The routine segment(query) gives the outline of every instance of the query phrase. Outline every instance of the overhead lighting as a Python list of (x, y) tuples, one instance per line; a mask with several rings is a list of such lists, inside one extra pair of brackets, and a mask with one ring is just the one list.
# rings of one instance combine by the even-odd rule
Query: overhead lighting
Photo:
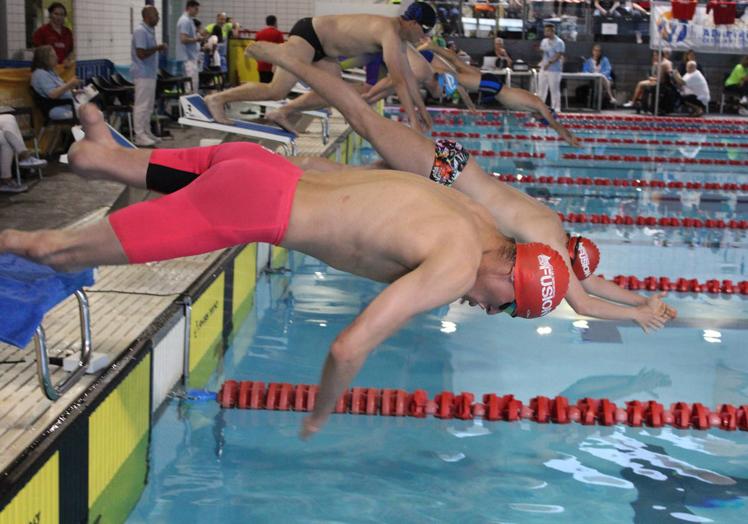
[(315, 279), (320, 280), (325, 280), (325, 275), (322, 273), (318, 271), (317, 271), (314, 273)]
[(552, 333), (552, 328), (549, 326), (541, 326), (536, 329), (537, 334), (543, 336), (544, 336), (548, 335)]
[(572, 325), (576, 328), (579, 329), (588, 329), (589, 325), (587, 320), (576, 320), (578, 321), (574, 321)]
[(457, 328), (457, 327), (456, 323), (449, 321), (441, 321), (441, 327), (440, 331), (444, 333), (451, 333), (456, 332)]

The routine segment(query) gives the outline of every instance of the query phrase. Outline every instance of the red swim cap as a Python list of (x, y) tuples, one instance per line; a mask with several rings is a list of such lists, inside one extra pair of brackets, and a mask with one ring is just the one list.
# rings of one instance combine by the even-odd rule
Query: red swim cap
[(600, 260), (600, 252), (596, 244), (588, 238), (580, 236), (573, 236), (568, 239), (567, 245), (569, 254), (572, 264), (572, 268), (576, 276), (580, 281), (585, 279), (593, 274), (597, 268)]
[(558, 306), (568, 290), (569, 274), (567, 267), (561, 255), (548, 245), (541, 243), (517, 243), (514, 273), (514, 283), (516, 310), (515, 316), (526, 318), (537, 318), (545, 315)]

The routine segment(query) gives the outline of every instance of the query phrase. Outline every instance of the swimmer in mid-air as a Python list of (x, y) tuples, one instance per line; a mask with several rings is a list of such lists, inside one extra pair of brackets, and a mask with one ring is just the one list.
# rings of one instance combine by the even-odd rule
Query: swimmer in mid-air
[(324, 366), (315, 411), (305, 420), (301, 434), (305, 437), (319, 430), (371, 351), (417, 314), (461, 298), (493, 315), (503, 311), (522, 317), (540, 317), (556, 307), (566, 292), (569, 275), (561, 256), (543, 243), (518, 244), (498, 233), (488, 212), (466, 196), (405, 173), (349, 169), (346, 173), (303, 171), (304, 158), (292, 162), (256, 144), (240, 142), (202, 148), (141, 150), (118, 147), (98, 109), (89, 104), (79, 110), (86, 137), (71, 148), (69, 155), (72, 170), (83, 177), (107, 179), (167, 194), (161, 198), (127, 206), (92, 224), (78, 229), (0, 232), (0, 253), (14, 253), (64, 271), (103, 264), (133, 264), (188, 256), (250, 242), (266, 242), (307, 253), (338, 269), (389, 284), (333, 341)]
[[(423, 2), (415, 2), (409, 6), (401, 17), (392, 17), (364, 14), (321, 16), (301, 19), (291, 29), (288, 40), (282, 45), (288, 52), (304, 62), (336, 75), (340, 76), (339, 56), (353, 57), (363, 54), (381, 52), (392, 76), (400, 102), (414, 127), (424, 131), (430, 129), (431, 121), (419, 92), (406, 58), (406, 42), (419, 42), (433, 27), (437, 19), (433, 8)], [(280, 100), (289, 93), (297, 80), (292, 73), (279, 69), (270, 84), (250, 83), (207, 96), (205, 100), (215, 120), (221, 123), (232, 123), (224, 114), (224, 104), (233, 101)], [(290, 123), (275, 115), (266, 115), (282, 127), (291, 130)]]
[[(490, 212), (498, 229), (502, 234), (521, 242), (543, 242), (562, 253), (566, 264), (574, 273), (571, 278), (566, 299), (578, 314), (610, 320), (633, 320), (645, 331), (660, 329), (678, 313), (662, 301), (663, 293), (646, 297), (621, 288), (599, 277), (588, 278), (594, 269), (582, 280), (575, 275), (585, 273), (579, 265), (588, 260), (587, 244), (574, 245), (576, 272), (569, 254), (570, 242), (556, 212), (526, 194), (487, 174), (460, 144), (444, 139), (433, 141), (407, 127), (378, 114), (362, 99), (358, 92), (341, 79), (309, 66), (285, 52), (281, 46), (260, 41), (248, 48), (247, 52), (264, 61), (274, 63), (292, 72), (309, 85), (342, 113), (354, 130), (371, 143), (389, 167), (426, 177), (444, 186), (452, 186), (482, 205)], [(321, 158), (313, 159), (315, 169), (340, 170), (349, 168)], [(578, 251), (584, 248), (584, 256)]]

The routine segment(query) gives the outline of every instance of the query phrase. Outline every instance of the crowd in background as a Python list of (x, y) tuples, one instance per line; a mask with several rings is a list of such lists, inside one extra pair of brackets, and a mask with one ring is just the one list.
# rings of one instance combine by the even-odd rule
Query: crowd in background
[[(31, 85), (34, 96), (41, 99), (47, 118), (59, 121), (75, 119), (73, 98), (80, 92), (81, 82), (69, 70), (75, 61), (73, 32), (64, 25), (68, 14), (63, 4), (54, 1), (48, 8), (48, 22), (34, 31)], [(713, 98), (695, 51), (686, 51), (676, 67), (672, 63), (667, 49), (661, 55), (655, 52), (645, 77), (638, 82), (624, 108), (653, 111), (653, 97), (660, 93), (660, 112), (686, 111), (695, 117), (706, 113)], [(200, 71), (214, 71), (225, 74), (228, 40), (240, 36), (240, 25), (224, 12), (217, 13), (214, 21), (206, 25), (199, 20), (200, 4), (197, 0), (186, 0), (184, 11), (176, 23), (175, 57), (182, 74), (189, 78), (185, 92), (200, 89)], [(161, 140), (152, 133), (151, 120), (154, 109), (157, 81), (161, 76), (160, 55), (167, 51), (167, 44), (158, 42), (155, 29), (160, 20), (158, 9), (147, 4), (142, 11), (142, 19), (132, 34), (130, 79), (133, 88), (132, 123), (136, 146), (153, 146)], [(564, 41), (556, 32), (556, 23), (544, 23), (544, 36), (539, 45), (539, 60), (533, 65), (538, 71), (537, 95), (556, 111), (561, 111), (561, 85), (566, 51)], [(6, 115), (0, 141), (0, 192), (17, 192), (26, 190), (26, 185), (10, 176), (11, 159), (15, 158), (25, 167), (43, 162), (30, 154), (17, 138), (14, 126)], [(590, 3), (571, 1), (553, 2), (555, 15), (588, 4), (597, 17), (646, 17), (649, 13), (650, 3), (612, 0), (594, 0)], [(581, 65), (581, 72), (599, 74), (607, 103), (614, 107), (620, 104), (616, 94), (614, 67), (600, 44), (594, 44)], [(460, 14), (453, 4), (437, 3), (436, 10), (439, 21), (433, 40), (443, 47), (448, 47), (469, 63), (472, 57), (457, 48), (448, 36), (458, 31)], [(724, 95), (736, 99), (740, 114), (748, 114), (748, 56), (746, 56), (724, 77)], [(513, 68), (515, 63), (503, 39), (496, 37), (490, 65), (483, 56), (483, 67), (494, 69)], [(254, 36), (257, 40), (283, 43), (284, 35), (278, 28), (278, 19), (268, 14), (265, 27)], [(258, 70), (260, 82), (272, 82), (274, 66), (259, 61)], [(480, 2), (472, 6), (482, 17), (495, 7), (489, 4), (478, 10)], [(521, 6), (522, 2), (512, 1), (506, 7), (508, 13)]]

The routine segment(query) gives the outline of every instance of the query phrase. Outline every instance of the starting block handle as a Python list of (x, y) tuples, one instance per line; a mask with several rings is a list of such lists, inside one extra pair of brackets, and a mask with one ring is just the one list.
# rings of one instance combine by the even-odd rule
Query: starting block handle
[(55, 401), (61, 396), (85, 374), (90, 361), (92, 344), (91, 340), (90, 311), (88, 300), (84, 290), (78, 290), (74, 292), (78, 301), (81, 333), (81, 350), (77, 369), (57, 385), (52, 382), (49, 364), (45, 332), (41, 324), (37, 329), (34, 337), (37, 360), (37, 373), (40, 385), (45, 394), (50, 400)]

